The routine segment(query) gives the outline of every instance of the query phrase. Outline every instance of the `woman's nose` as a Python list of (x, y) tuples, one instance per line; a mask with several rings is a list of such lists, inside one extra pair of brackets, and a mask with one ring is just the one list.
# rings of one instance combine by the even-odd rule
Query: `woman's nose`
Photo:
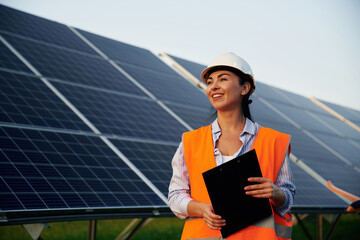
[(215, 82), (214, 80), (211, 86), (211, 89), (218, 89), (219, 88), (218, 81), (215, 80)]

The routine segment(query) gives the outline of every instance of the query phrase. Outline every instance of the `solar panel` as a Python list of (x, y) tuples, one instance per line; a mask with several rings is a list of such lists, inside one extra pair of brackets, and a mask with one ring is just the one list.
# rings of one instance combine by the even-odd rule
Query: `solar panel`
[(358, 126), (360, 126), (360, 111), (342, 106), (332, 103), (326, 101), (320, 100), (322, 103), (329, 107), (333, 110), (347, 119), (354, 123)]
[(0, 24), (0, 33), (9, 33), (29, 38), (38, 40), (44, 42), (50, 43), (88, 53), (93, 53), (95, 52), (82, 41), (72, 33), (68, 27), (62, 24), (32, 15), (1, 5), (0, 18), (4, 24)]
[(0, 122), (4, 122), (8, 123), (57, 128), (79, 130), (86, 131), (90, 130), (80, 118), (79, 118), (39, 79), (30, 75), (18, 74), (4, 71), (0, 71), (0, 95), (1, 99), (0, 104), (1, 108), (0, 113)]
[(154, 139), (168, 141), (178, 141), (181, 137), (182, 132), (187, 130), (182, 125), (160, 107), (154, 100), (147, 98), (143, 98), (128, 94), (123, 95), (110, 92), (91, 89), (84, 87), (79, 87), (54, 81), (54, 86), (68, 99), (104, 134), (114, 134), (124, 136), (148, 139)]
[(19, 51), (41, 74), (49, 78), (61, 79), (61, 80), (93, 87), (124, 92), (139, 95), (144, 95), (144, 93), (128, 80), (105, 60), (99, 56), (86, 54), (55, 46), (52, 46), (31, 40), (24, 39), (7, 35), (4, 35), (7, 41), (11, 43), (13, 47)]
[(123, 141), (119, 140), (112, 140), (115, 146), (128, 157), (128, 158), (165, 196), (167, 196), (168, 192), (168, 187), (172, 174), (172, 168), (170, 163), (169, 165), (169, 156), (172, 156), (176, 150), (179, 144), (164, 144), (148, 142)]
[(344, 208), (348, 206), (346, 204), (332, 192), (326, 188), (317, 181), (297, 165), (291, 162), (291, 169), (295, 180), (296, 188), (296, 194), (294, 200), (294, 208), (291, 210), (294, 212), (305, 212), (310, 209), (327, 208)]
[[(292, 151), (297, 157), (301, 159), (309, 166), (327, 180), (331, 180), (345, 190), (355, 194), (360, 194), (360, 188), (354, 183), (354, 179), (360, 179), (359, 172), (354, 169), (359, 163), (358, 155), (351, 155), (351, 153), (359, 153), (359, 148), (348, 142), (344, 138), (331, 131), (315, 119), (306, 113), (295, 107), (291, 108), (287, 105), (273, 102), (271, 104), (299, 125), (301, 129), (299, 129), (279, 121), (275, 128), (280, 131), (290, 133), (292, 137)], [(273, 118), (265, 118), (259, 118), (259, 122), (265, 126), (269, 126), (274, 122)], [(344, 157), (345, 149), (341, 148), (345, 143), (350, 150), (345, 154), (353, 160), (349, 160)], [(352, 168), (347, 164), (352, 161), (353, 163)], [(334, 174), (337, 168), (340, 173)], [(304, 134), (304, 130), (306, 130), (308, 134)], [(345, 173), (345, 176), (339, 177), (339, 176)], [(330, 117), (324, 116), (325, 119)], [(315, 137), (318, 141), (312, 138)], [(260, 113), (264, 116), (263, 112)]]
[(196, 78), (200, 79), (201, 77), (201, 73), (206, 67), (207, 66), (197, 63), (193, 62), (177, 57), (173, 55), (168, 55), (173, 59), (179, 64), (194, 75)]
[(164, 205), (163, 201), (122, 161), (108, 147), (99, 137), (79, 134), (74, 134), (8, 127), (1, 127), (0, 133), (2, 142), (0, 167), (1, 179), (1, 188), (9, 190), (0, 192), (1, 199), (12, 199), (13, 201), (2, 202), (1, 209), (6, 210), (53, 209), (87, 208), (114, 207), (149, 206)]
[(194, 129), (195, 129), (211, 124), (214, 119), (212, 115), (213, 115), (213, 113), (210, 107), (206, 108), (195, 107), (190, 105), (191, 106), (186, 106), (179, 104), (169, 103), (165, 104), (175, 113), (179, 116)]
[[(190, 83), (174, 72), (170, 75), (171, 74), (166, 74), (158, 73), (142, 68), (126, 66), (122, 66), (124, 70), (132, 76), (147, 89), (153, 93), (157, 98), (163, 101), (168, 101), (180, 104), (193, 106), (204, 107), (210, 108), (209, 103), (203, 92), (196, 88)], [(150, 78), (153, 81), (149, 81)]]
[(158, 58), (148, 50), (111, 39), (107, 38), (87, 32), (82, 30), (78, 30), (81, 34), (111, 59), (123, 66), (127, 65), (136, 66), (144, 68), (154, 70), (152, 71), (174, 74), (174, 71), (165, 64)]
[(260, 91), (256, 95), (264, 98), (270, 100), (270, 102), (277, 102), (288, 105), (294, 106), (301, 109), (330, 116), (332, 116), (330, 114), (321, 108), (317, 106), (307, 98), (298, 94), (297, 94), (287, 91), (274, 87), (268, 85), (263, 83), (258, 83), (256, 91)]
[(1, 57), (0, 62), (0, 68), (7, 69), (24, 72), (31, 73), (30, 69), (29, 69), (20, 61), (18, 57), (16, 57), (1, 41), (0, 43), (0, 53)]
[[(303, 97), (283, 90), (273, 89), (271, 98), (264, 96), (264, 99), (268, 99), (277, 98), (278, 100), (271, 101), (271, 105), (273, 106), (293, 121), (302, 129), (300, 130), (308, 133), (303, 135), (297, 128), (286, 131), (292, 134), (293, 150), (296, 156), (304, 160), (304, 162), (326, 179), (331, 180), (344, 189), (354, 194), (360, 194), (360, 188), (354, 183), (354, 179), (360, 179), (359, 170), (360, 159), (358, 154), (360, 147), (358, 143), (360, 134), (345, 123), (334, 117), (311, 102), (307, 99)], [(261, 119), (272, 122), (272, 118), (265, 114), (267, 116)], [(259, 112), (259, 116), (264, 116), (264, 112)], [(265, 94), (271, 91), (267, 90), (262, 92)], [(338, 168), (339, 174), (334, 174)], [(276, 122), (280, 122), (277, 117)], [(292, 100), (285, 102), (286, 99)], [(275, 96), (278, 92), (278, 98)], [(327, 165), (326, 169), (323, 165)], [(286, 96), (285, 99), (281, 96)]]
[[(85, 220), (90, 211), (97, 210), (99, 215), (112, 214), (107, 209), (118, 214), (131, 216), (154, 215), (153, 211), (170, 214), (166, 201), (167, 187), (171, 174), (170, 160), (177, 147), (182, 132), (187, 130), (170, 113), (161, 106), (159, 101), (149, 96), (108, 61), (94, 52), (66, 45), (61, 42), (44, 37), (35, 37), (24, 30), (24, 26), (16, 26), (20, 29), (16, 35), (2, 30), (2, 36), (8, 44), (1, 50), (7, 55), (7, 59), (1, 67), (2, 93), (6, 100), (2, 102), (1, 137), (2, 146), (0, 152), (1, 160), (0, 181), (3, 197), (10, 200), (1, 201), (1, 210), (9, 222), (22, 222), (29, 218), (39, 218), (46, 215), (46, 219), (57, 218), (61, 214), (71, 218), (75, 210)], [(185, 81), (163, 62), (146, 50), (126, 45), (132, 56), (144, 57), (142, 64), (147, 64), (146, 70), (155, 71), (163, 70), (160, 76), (177, 79), (172, 81)], [(24, 57), (46, 80), (34, 75), (13, 55), (15, 51)], [(127, 66), (140, 68), (132, 58), (116, 60)], [(43, 81), (47, 81), (58, 93), (54, 94)], [(156, 84), (155, 75), (146, 80)], [(69, 30), (73, 36), (83, 42), (76, 34)], [(25, 218), (23, 211), (29, 212)], [(9, 51), (12, 46), (15, 50)]]

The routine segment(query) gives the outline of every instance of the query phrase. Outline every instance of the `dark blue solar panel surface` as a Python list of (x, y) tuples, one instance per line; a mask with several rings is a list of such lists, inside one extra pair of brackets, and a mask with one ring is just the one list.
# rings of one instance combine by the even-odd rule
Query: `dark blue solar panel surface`
[(82, 208), (148, 206), (165, 205), (162, 201), (119, 157), (114, 154), (102, 140), (98, 137), (14, 128), (0, 127), (0, 140), (2, 144), (0, 155), (0, 189), (7, 189), (0, 192), (0, 198), (8, 201), (0, 201), (0, 209), (5, 210), (21, 209)]
[(360, 140), (360, 132), (359, 132), (344, 122), (334, 117), (328, 117), (324, 115), (320, 114), (316, 114), (316, 117), (320, 118), (321, 121), (330, 126), (336, 129), (336, 132), (338, 132), (338, 135), (342, 136), (344, 138), (348, 138), (358, 142), (359, 144)]
[(291, 162), (291, 169), (294, 177), (296, 181), (296, 194), (294, 200), (294, 206), (299, 207), (324, 207), (328, 206), (333, 207), (347, 207), (347, 205), (344, 201), (340, 199), (332, 192), (323, 186), (312, 177), (295, 164)]
[(325, 142), (330, 147), (340, 154), (354, 165), (360, 168), (360, 143), (355, 141), (349, 142), (345, 139), (341, 137), (331, 134), (325, 134), (321, 133), (313, 132), (314, 135), (321, 140)]
[(82, 84), (105, 89), (118, 91), (140, 95), (145, 95), (142, 91), (132, 83), (109, 63), (100, 57), (92, 55), (83, 54), (62, 48), (54, 47), (36, 42), (6, 35), (4, 37), (45, 77), (55, 78), (74, 83)]
[(302, 96), (286, 91), (272, 87), (268, 85), (258, 83), (255, 95), (264, 98), (297, 123), (307, 130), (322, 132), (322, 133), (333, 132), (332, 129), (336, 129), (335, 133), (343, 137), (344, 135), (348, 138), (358, 141), (360, 141), (360, 133), (356, 131), (348, 125), (333, 116), (323, 109), (316, 105), (308, 99)]
[(18, 74), (8, 72), (4, 71), (0, 71), (0, 122), (31, 125), (36, 126), (50, 127), (68, 129), (88, 131), (90, 130), (81, 119), (76, 116), (74, 112), (61, 101), (39, 78)]
[(75, 35), (71, 31), (68, 27), (62, 24), (42, 18), (29, 14), (0, 5), (0, 18), (3, 24), (0, 25), (0, 31), (12, 33), (26, 37), (54, 44), (89, 53), (94, 53), (94, 51)]
[[(336, 185), (352, 193), (360, 194), (360, 188), (354, 182), (360, 181), (360, 173), (353, 168), (359, 165), (360, 161), (359, 152), (360, 147), (359, 142), (359, 133), (345, 123), (334, 117), (314, 104), (304, 97), (281, 90), (275, 90), (271, 91), (272, 87), (268, 86), (265, 92), (264, 90), (261, 96), (288, 117), (321, 141), (325, 145), (329, 146), (332, 150), (341, 155), (340, 158), (323, 146), (306, 135), (301, 131), (293, 127), (284, 131), (291, 133), (292, 137), (293, 153), (304, 161), (309, 166), (327, 180), (331, 180)], [(253, 115), (259, 116), (261, 120), (268, 122), (280, 124), (277, 129), (284, 129), (290, 123), (284, 123), (284, 120), (277, 120), (280, 118), (275, 112), (263, 111), (264, 108)], [(351, 162), (353, 166), (349, 166), (343, 161), (342, 156), (347, 161)], [(292, 100), (285, 102), (282, 94), (286, 94), (287, 98)], [(271, 97), (265, 95), (270, 92)], [(334, 173), (338, 170), (338, 174)], [(257, 105), (256, 101), (253, 102)]]
[(114, 140), (111, 140), (116, 147), (142, 172), (165, 196), (167, 196), (169, 184), (172, 174), (171, 160), (168, 156), (172, 156), (175, 152), (178, 146), (173, 144), (173, 145), (156, 144), (143, 142), (124, 141)]
[(25, 66), (25, 64), (20, 61), (18, 57), (11, 52), (1, 41), (0, 43), (0, 56), (1, 54), (0, 63), (0, 68), (8, 69), (18, 71), (24, 72), (31, 73), (30, 69)]
[[(355, 124), (359, 127), (360, 127), (360, 111), (342, 106), (332, 103), (325, 101), (320, 100), (321, 102), (336, 112), (341, 115)], [(359, 101), (360, 103), (360, 100)]]
[(253, 100), (249, 107), (252, 115), (253, 120), (257, 122), (265, 121), (275, 123), (275, 124), (291, 126), (291, 123), (290, 123), (285, 119), (277, 114), (264, 103), (253, 96), (249, 98)]
[(184, 68), (192, 74), (192, 75), (200, 80), (201, 80), (201, 72), (207, 67), (204, 65), (200, 64), (183, 59), (172, 55), (169, 55), (169, 56)]
[[(326, 133), (330, 131), (330, 129), (325, 125), (321, 122), (317, 120), (311, 115), (299, 108), (294, 106), (291, 106), (284, 104), (276, 102), (272, 102), (270, 103), (274, 106), (288, 117), (298, 124), (303, 128), (312, 131), (316, 131)], [(331, 116), (327, 116), (323, 115), (326, 118), (330, 118), (331, 120)], [(317, 114), (317, 116), (322, 117), (321, 114)]]
[(130, 95), (121, 95), (103, 91), (77, 87), (56, 82), (53, 82), (54, 86), (84, 114), (102, 133), (115, 134), (123, 136), (173, 141), (180, 141), (182, 132), (187, 131), (184, 127), (165, 111), (154, 101), (148, 98), (141, 98)]
[(263, 125), (271, 127), (278, 129), (277, 130), (291, 134), (291, 144), (292, 153), (297, 157), (303, 161), (311, 168), (326, 180), (330, 180), (336, 185), (343, 189), (356, 195), (360, 195), (360, 187), (357, 180), (360, 180), (360, 174), (353, 168), (348, 166), (336, 156), (330, 152), (318, 143), (312, 139), (300, 130), (282, 125), (276, 125), (272, 126), (272, 124), (264, 122)]
[(206, 95), (186, 80), (180, 76), (174, 73), (172, 74), (163, 74), (148, 70), (144, 68), (133, 67), (122, 65), (121, 67), (125, 70), (140, 83), (147, 89), (152, 93), (159, 99), (163, 101), (167, 101), (184, 104), (185, 105), (195, 106), (208, 108), (210, 105)]
[(145, 68), (153, 70), (167, 73), (174, 74), (174, 71), (170, 68), (156, 56), (148, 50), (130, 45), (122, 42), (117, 41), (97, 35), (85, 31), (79, 30), (79, 32), (111, 59), (117, 62), (127, 65), (139, 66)]
[(196, 107), (179, 105), (175, 104), (167, 103), (166, 105), (183, 120), (190, 125), (191, 128), (196, 129), (210, 124), (216, 119), (213, 115), (213, 110), (209, 108), (200, 108)]
[(324, 114), (330, 116), (330, 114), (321, 108), (316, 105), (307, 98), (294, 93), (293, 93), (277, 88), (271, 86), (260, 82), (256, 82), (256, 89), (254, 93), (255, 96), (260, 97), (261, 97), (272, 103), (281, 103), (285, 105), (289, 105), (291, 107), (296, 107), (302, 110), (306, 109), (307, 110)]

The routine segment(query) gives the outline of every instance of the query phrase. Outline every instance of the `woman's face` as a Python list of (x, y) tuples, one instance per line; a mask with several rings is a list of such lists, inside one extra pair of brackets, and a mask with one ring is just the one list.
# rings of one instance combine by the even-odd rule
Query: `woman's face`
[(233, 110), (241, 107), (242, 94), (244, 89), (244, 85), (240, 86), (239, 77), (232, 72), (224, 70), (220, 70), (212, 73), (208, 78), (206, 82), (207, 86), (206, 93), (212, 105), (216, 110), (220, 111), (224, 111)]

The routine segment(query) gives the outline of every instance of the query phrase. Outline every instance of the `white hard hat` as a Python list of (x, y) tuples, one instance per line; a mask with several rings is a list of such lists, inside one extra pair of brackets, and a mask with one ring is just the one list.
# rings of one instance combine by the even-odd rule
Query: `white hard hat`
[(201, 74), (201, 78), (204, 83), (206, 83), (206, 81), (205, 77), (209, 71), (215, 67), (223, 66), (230, 67), (234, 68), (248, 75), (252, 81), (254, 89), (251, 90), (251, 95), (255, 88), (255, 82), (254, 75), (250, 66), (244, 59), (231, 52), (227, 52), (218, 56), (209, 64), (207, 68), (203, 70)]

